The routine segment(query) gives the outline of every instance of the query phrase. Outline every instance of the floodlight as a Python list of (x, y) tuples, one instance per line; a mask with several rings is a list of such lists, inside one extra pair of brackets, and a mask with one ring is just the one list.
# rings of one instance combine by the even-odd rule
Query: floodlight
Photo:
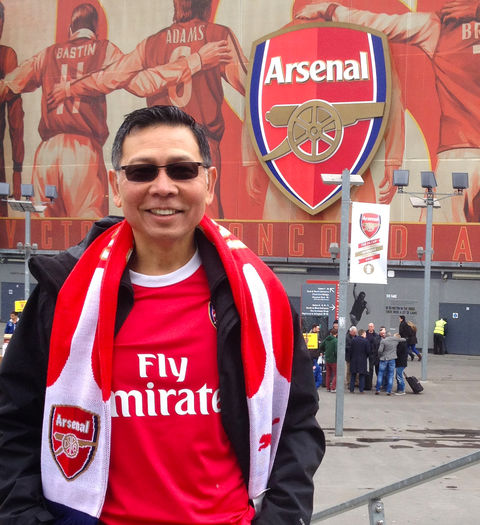
[(409, 182), (409, 170), (394, 170), (393, 175), (393, 184), (396, 186), (401, 188), (405, 186), (408, 186)]
[(457, 190), (461, 192), (463, 190), (468, 188), (468, 173), (459, 172), (455, 172), (453, 173), (452, 174), (452, 187)]
[(33, 185), (31, 184), (21, 184), (21, 195), (24, 197), (30, 198), (34, 196), (34, 192)]
[(431, 189), (436, 187), (437, 185), (435, 175), (433, 171), (422, 171), (421, 174), (421, 186), (424, 188), (431, 190)]
[(0, 184), (0, 198), (3, 197), (9, 197), (10, 193), (10, 187), (9, 183), (3, 182), (1, 183)]
[(45, 195), (52, 203), (58, 196), (57, 189), (55, 185), (46, 185), (45, 191)]

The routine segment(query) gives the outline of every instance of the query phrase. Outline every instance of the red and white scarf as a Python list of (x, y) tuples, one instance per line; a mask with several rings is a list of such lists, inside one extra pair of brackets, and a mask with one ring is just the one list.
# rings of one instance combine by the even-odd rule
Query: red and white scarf
[[(122, 221), (102, 234), (89, 246), (68, 277), (58, 295), (51, 337), (43, 427), (41, 469), (44, 494), (47, 499), (97, 518), (101, 515), (108, 481), (111, 427), (110, 403), (114, 331), (119, 284), (133, 248), (133, 236), (129, 223)], [(205, 216), (199, 225), (206, 236), (215, 246), (226, 272), (241, 321), (241, 348), (250, 426), (250, 475), (248, 485), (249, 498), (257, 502), (267, 488), (285, 416), (289, 396), (293, 353), (293, 332), (291, 312), (286, 294), (279, 280), (261, 260), (227, 230)]]

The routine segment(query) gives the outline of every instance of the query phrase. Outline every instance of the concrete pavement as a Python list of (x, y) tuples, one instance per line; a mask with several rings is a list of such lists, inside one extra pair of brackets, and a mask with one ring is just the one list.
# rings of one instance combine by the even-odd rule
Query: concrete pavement
[[(335, 395), (319, 387), (320, 407), (317, 418), (326, 435), (327, 445), (326, 455), (315, 477), (315, 492), (314, 513), (480, 450), (480, 356), (438, 355), (428, 354), (428, 381), (422, 381), (424, 392), (414, 396), (407, 383), (405, 396), (374, 395), (374, 390), (360, 395), (357, 391), (353, 394), (345, 393), (343, 437), (335, 437)], [(449, 525), (455, 523), (474, 525), (480, 523), (480, 465), (475, 465), (384, 499), (386, 524)], [(369, 525), (368, 509), (367, 505), (321, 522), (331, 525)], [(407, 374), (421, 378), (421, 362), (408, 360)]]

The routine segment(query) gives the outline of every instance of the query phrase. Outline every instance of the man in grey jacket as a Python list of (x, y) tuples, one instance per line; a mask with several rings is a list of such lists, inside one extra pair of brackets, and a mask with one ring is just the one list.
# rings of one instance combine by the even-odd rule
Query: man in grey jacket
[(397, 356), (397, 347), (400, 341), (406, 341), (406, 338), (401, 338), (397, 332), (394, 336), (387, 334), (387, 337), (381, 340), (378, 352), (380, 361), (379, 364), (379, 371), (376, 386), (376, 390), (375, 394), (379, 395), (385, 373), (387, 377), (387, 395), (390, 396), (392, 391), (393, 381), (395, 369), (395, 360)]

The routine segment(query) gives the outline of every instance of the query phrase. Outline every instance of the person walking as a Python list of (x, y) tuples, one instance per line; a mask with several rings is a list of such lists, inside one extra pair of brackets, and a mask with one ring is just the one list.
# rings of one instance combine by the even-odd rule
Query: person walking
[(397, 357), (395, 361), (395, 369), (397, 388), (395, 395), (405, 395), (405, 381), (403, 375), (404, 371), (408, 364), (408, 350), (406, 342), (400, 341), (397, 347)]
[(445, 346), (445, 340), (446, 328), (447, 322), (445, 318), (440, 318), (435, 322), (434, 333), (434, 354), (444, 355), (446, 353)]
[(326, 365), (326, 387), (327, 391), (335, 393), (336, 391), (337, 352), (337, 339), (338, 331), (332, 328), (329, 334), (320, 345), (320, 352), (324, 353), (324, 357)]
[(352, 394), (355, 388), (356, 375), (358, 374), (358, 384), (360, 393), (364, 393), (365, 382), (365, 378), (368, 372), (368, 360), (370, 353), (370, 346), (368, 341), (366, 338), (366, 331), (363, 329), (358, 330), (358, 335), (353, 338), (351, 346), (350, 367), (351, 375), (349, 389)]
[(417, 356), (419, 361), (421, 361), (422, 357), (420, 353), (416, 348), (417, 339), (416, 334), (416, 327), (413, 329), (411, 322), (407, 322), (404, 315), (399, 315), (399, 331), (400, 336), (406, 339), (408, 348), (408, 353), (413, 362), (415, 354)]
[(378, 395), (382, 386), (385, 374), (386, 374), (387, 380), (386, 391), (388, 396), (390, 396), (392, 391), (394, 374), (395, 372), (395, 361), (397, 357), (397, 346), (400, 341), (406, 342), (406, 339), (401, 337), (397, 332), (394, 336), (388, 335), (380, 342), (379, 351), (379, 356), (380, 362), (379, 369), (379, 373), (377, 381), (375, 394)]

